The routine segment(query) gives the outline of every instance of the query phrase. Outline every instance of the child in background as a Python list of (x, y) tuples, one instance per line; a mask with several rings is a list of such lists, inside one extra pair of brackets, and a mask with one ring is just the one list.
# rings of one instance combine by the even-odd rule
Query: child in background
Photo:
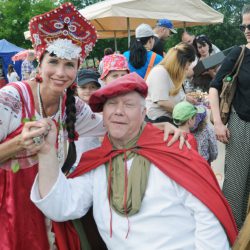
[(190, 103), (186, 101), (182, 101), (184, 102), (180, 102), (174, 106), (173, 113), (172, 112), (173, 120), (174, 124), (178, 126), (182, 131), (186, 133), (186, 140), (188, 141), (192, 148), (198, 151), (198, 147), (197, 142), (194, 136), (191, 132), (190, 130), (194, 127), (195, 123), (195, 118), (197, 114), (204, 112), (199, 106), (197, 109), (197, 107)]
[(128, 63), (126, 58), (123, 55), (119, 54), (111, 54), (113, 55), (108, 55), (103, 58), (103, 70), (100, 79), (103, 83), (104, 84), (106, 84), (117, 78), (127, 74), (129, 73)]
[(195, 123), (192, 129), (192, 131), (197, 141), (198, 145), (198, 151), (201, 156), (206, 159), (209, 164), (217, 158), (218, 154), (218, 150), (216, 136), (213, 128), (211, 124), (207, 122), (207, 115), (206, 108), (203, 107), (205, 106), (199, 106), (204, 108), (202, 113), (198, 113), (195, 118)]
[(78, 71), (77, 80), (77, 94), (82, 100), (88, 104), (89, 100), (90, 97), (93, 92), (101, 87), (101, 83), (100, 85), (98, 78), (100, 77), (100, 74), (97, 72), (93, 70), (87, 69), (82, 69)]
[[(76, 93), (84, 102), (88, 104), (89, 99), (92, 93), (101, 87), (101, 85), (98, 80), (98, 79), (100, 75), (96, 71), (88, 69), (82, 69), (78, 71), (77, 80), (77, 93)], [(99, 138), (97, 137), (79, 137), (77, 141), (75, 141), (75, 143), (77, 154), (77, 158), (72, 169), (72, 171), (76, 168), (80, 160), (82, 153), (97, 147), (100, 145)]]

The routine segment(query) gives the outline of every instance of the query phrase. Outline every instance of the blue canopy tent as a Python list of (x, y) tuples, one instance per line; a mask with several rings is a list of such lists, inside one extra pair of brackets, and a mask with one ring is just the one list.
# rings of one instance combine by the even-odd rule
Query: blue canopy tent
[(22, 61), (18, 61), (14, 64), (11, 58), (13, 56), (17, 53), (23, 50), (25, 50), (11, 43), (4, 39), (1, 39), (0, 42), (0, 64), (2, 64), (3, 69), (3, 73), (6, 80), (7, 80), (8, 65), (11, 64), (13, 64), (16, 71), (19, 76), (21, 77), (21, 67)]

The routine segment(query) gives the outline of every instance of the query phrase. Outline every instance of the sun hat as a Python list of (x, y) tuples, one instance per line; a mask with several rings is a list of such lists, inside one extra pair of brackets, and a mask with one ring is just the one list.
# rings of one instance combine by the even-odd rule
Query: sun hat
[(135, 37), (138, 38), (142, 38), (147, 37), (154, 36), (154, 33), (150, 25), (146, 24), (142, 23), (144, 24), (141, 24), (136, 28), (135, 33)]
[(173, 23), (168, 19), (159, 19), (157, 22), (156, 26), (164, 27), (170, 29), (171, 32), (176, 34), (177, 32), (174, 28)]
[(91, 95), (89, 101), (89, 105), (91, 108), (93, 112), (101, 112), (106, 101), (110, 98), (114, 97), (134, 91), (138, 92), (139, 94), (145, 98), (146, 98), (148, 90), (146, 83), (143, 78), (140, 77), (137, 73), (133, 72), (134, 73), (127, 74), (112, 81), (112, 82), (97, 90)]
[(100, 79), (102, 80), (108, 75), (110, 71), (125, 70), (129, 73), (130, 72), (129, 70), (128, 63), (126, 57), (120, 54), (115, 54), (117, 53), (105, 56), (104, 57), (102, 61), (103, 63), (103, 70)]
[(93, 82), (99, 87), (101, 87), (101, 85), (98, 80), (100, 76), (101, 75), (97, 72), (93, 70), (87, 69), (82, 69), (78, 71), (77, 78), (77, 84), (80, 88), (81, 87), (91, 82)]
[(174, 123), (177, 125), (180, 125), (187, 121), (195, 115), (199, 113), (203, 113), (204, 112), (204, 108), (199, 106), (197, 107), (190, 103), (186, 101), (184, 101), (175, 105), (173, 111), (172, 115)]
[(84, 59), (90, 52), (94, 46), (97, 39), (96, 29), (81, 15), (79, 11), (77, 11), (73, 4), (69, 3), (65, 3), (55, 9), (32, 18), (29, 23), (29, 27), (32, 43), (39, 60), (42, 54), (46, 51), (50, 53), (54, 53), (57, 57), (70, 60), (75, 58)]

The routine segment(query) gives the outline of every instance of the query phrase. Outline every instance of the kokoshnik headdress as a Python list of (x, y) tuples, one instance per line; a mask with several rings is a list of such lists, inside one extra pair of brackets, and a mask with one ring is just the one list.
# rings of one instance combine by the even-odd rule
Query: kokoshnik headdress
[(71, 3), (65, 3), (59, 7), (49, 12), (33, 17), (29, 23), (29, 28), (31, 35), (33, 46), (39, 59), (44, 52), (47, 51), (50, 53), (54, 53), (57, 57), (70, 60), (75, 58), (84, 59), (92, 50), (94, 46), (97, 39), (96, 29), (81, 15)]

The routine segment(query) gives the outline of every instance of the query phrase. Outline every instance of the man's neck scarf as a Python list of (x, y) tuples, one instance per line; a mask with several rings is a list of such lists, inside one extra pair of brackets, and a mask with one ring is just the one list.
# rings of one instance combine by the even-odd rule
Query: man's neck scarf
[[(123, 154), (119, 154), (106, 163), (106, 170), (108, 182), (108, 194), (109, 202), (112, 208), (119, 214), (123, 216), (130, 216), (136, 214), (140, 209), (142, 200), (144, 196), (147, 185), (149, 173), (150, 163), (146, 158), (136, 153), (137, 146), (137, 142), (145, 125), (144, 123), (137, 136), (128, 142), (124, 147)], [(133, 159), (132, 165), (130, 170), (128, 173), (127, 164), (127, 160)], [(113, 150), (119, 150), (114, 147)]]

